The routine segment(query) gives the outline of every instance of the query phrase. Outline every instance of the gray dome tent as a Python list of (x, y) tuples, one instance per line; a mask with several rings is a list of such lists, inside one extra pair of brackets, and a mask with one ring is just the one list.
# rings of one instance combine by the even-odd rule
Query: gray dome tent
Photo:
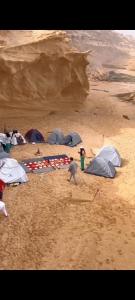
[(112, 163), (101, 157), (97, 156), (98, 157), (94, 158), (90, 164), (84, 172), (87, 173), (91, 174), (105, 177), (110, 178), (114, 178), (115, 176), (116, 171)]
[(119, 167), (121, 166), (121, 159), (120, 155), (116, 149), (114, 148), (116, 147), (110, 146), (106, 146), (104, 147), (100, 150), (100, 151), (98, 155), (98, 157), (100, 157), (104, 158), (109, 161), (114, 165), (112, 166)]
[(47, 142), (52, 145), (55, 144), (60, 145), (64, 145), (64, 135), (60, 129), (54, 129), (53, 131), (49, 136)]
[(78, 133), (74, 132), (72, 132), (68, 134), (65, 138), (65, 145), (72, 147), (73, 147), (82, 142), (81, 138)]

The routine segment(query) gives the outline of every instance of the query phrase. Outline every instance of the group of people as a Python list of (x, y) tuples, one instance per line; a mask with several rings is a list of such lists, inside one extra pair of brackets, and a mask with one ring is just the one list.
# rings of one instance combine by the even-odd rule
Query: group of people
[(11, 132), (7, 132), (4, 134), (2, 134), (2, 140), (1, 138), (0, 142), (5, 152), (10, 153), (10, 151), (13, 145), (14, 146), (18, 144), (20, 145), (21, 144), (25, 144), (26, 142), (26, 141), (22, 135), (17, 131), (19, 130), (14, 130)]
[[(74, 161), (73, 157), (70, 157), (70, 163), (68, 171), (70, 172), (70, 178), (67, 180), (70, 182), (72, 178), (74, 179), (74, 183), (77, 185), (76, 175), (78, 167), (77, 163)], [(84, 148), (82, 147), (81, 147), (79, 152), (77, 152), (81, 155), (80, 156), (81, 170), (84, 171), (85, 167), (85, 162), (86, 152)]]

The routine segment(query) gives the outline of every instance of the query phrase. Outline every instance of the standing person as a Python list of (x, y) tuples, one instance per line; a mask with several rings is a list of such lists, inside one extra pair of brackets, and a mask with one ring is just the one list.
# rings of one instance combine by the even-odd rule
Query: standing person
[(10, 133), (11, 139), (11, 143), (13, 146), (17, 145), (17, 137), (16, 139), (17, 130), (12, 130), (14, 131)]
[(80, 151), (78, 152), (80, 155), (81, 169), (83, 172), (85, 168), (85, 166), (84, 165), (86, 153), (85, 149), (82, 147), (80, 147)]
[(0, 181), (0, 200), (4, 199), (3, 198), (3, 192), (5, 188), (5, 184), (1, 179)]
[(9, 153), (12, 146), (11, 143), (11, 137), (9, 133), (8, 132), (4, 135), (6, 135), (5, 139), (5, 143), (4, 148), (5, 152)]
[(70, 163), (68, 171), (70, 172), (70, 178), (68, 180), (70, 183), (72, 176), (74, 180), (74, 182), (77, 186), (76, 176), (78, 165), (77, 164), (71, 156), (70, 161)]

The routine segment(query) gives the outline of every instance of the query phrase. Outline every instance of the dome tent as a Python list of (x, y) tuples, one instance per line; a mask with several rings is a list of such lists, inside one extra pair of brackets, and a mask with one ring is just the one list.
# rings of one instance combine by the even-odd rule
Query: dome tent
[(48, 138), (47, 142), (52, 145), (56, 144), (57, 145), (64, 145), (64, 135), (60, 129), (54, 129), (52, 133), (48, 136)]
[(112, 166), (119, 167), (121, 166), (121, 158), (119, 153), (115, 147), (111, 146), (105, 146), (102, 148), (101, 149), (98, 155), (96, 156), (104, 158), (109, 161), (114, 165)]
[(98, 175), (96, 176), (101, 176), (109, 178), (114, 178), (116, 173), (116, 171), (112, 163), (101, 157), (98, 156), (94, 158), (90, 164), (86, 169), (84, 172), (89, 174)]
[(65, 138), (65, 145), (72, 147), (73, 147), (82, 142), (81, 138), (78, 133), (74, 132), (72, 132), (68, 134)]
[(36, 129), (32, 129), (30, 130), (25, 134), (25, 138), (28, 143), (44, 143), (45, 141), (43, 135)]
[(0, 179), (6, 183), (15, 183), (17, 182), (24, 183), (28, 181), (28, 179), (25, 171), (19, 163), (15, 159), (5, 158), (0, 161)]

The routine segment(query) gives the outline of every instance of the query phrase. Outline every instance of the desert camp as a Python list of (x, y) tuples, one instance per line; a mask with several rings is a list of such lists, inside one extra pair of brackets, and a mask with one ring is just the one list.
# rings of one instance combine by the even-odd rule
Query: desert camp
[(134, 245), (135, 247), (134, 184), (135, 178), (134, 173), (135, 111), (134, 103), (135, 49), (135, 40), (111, 30), (5, 30), (0, 30), (0, 41), (4, 41), (0, 48), (0, 72), (1, 76), (0, 87), (0, 98), (1, 102), (0, 117), (0, 231), (1, 238), (0, 249), (0, 270), (106, 270), (135, 269), (135, 264)]

